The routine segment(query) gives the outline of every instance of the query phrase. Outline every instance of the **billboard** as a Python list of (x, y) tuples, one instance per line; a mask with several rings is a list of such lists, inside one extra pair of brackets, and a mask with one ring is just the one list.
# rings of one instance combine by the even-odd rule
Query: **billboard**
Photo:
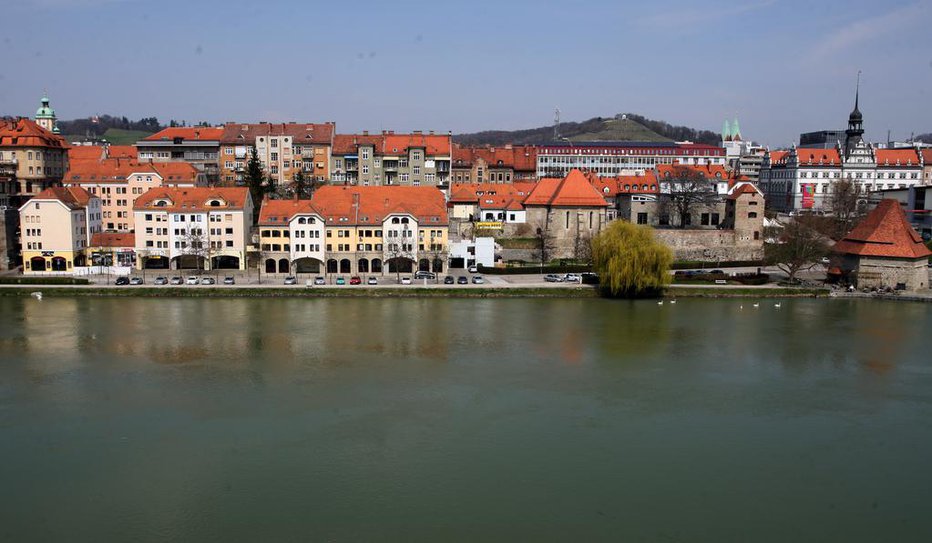
[(802, 209), (811, 209), (814, 207), (815, 183), (801, 183), (802, 201)]

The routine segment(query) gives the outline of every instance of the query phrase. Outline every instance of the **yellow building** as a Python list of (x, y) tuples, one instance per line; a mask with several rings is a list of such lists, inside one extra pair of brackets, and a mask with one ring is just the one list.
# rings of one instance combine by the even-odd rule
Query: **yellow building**
[(446, 270), (448, 243), (448, 219), (445, 197), (435, 187), (361, 186), (326, 186), (318, 189), (310, 200), (271, 200), (263, 203), (258, 226), (260, 234), (261, 269), (268, 273), (335, 273), (353, 275), (396, 273), (408, 273), (418, 270), (441, 272)]
[(42, 191), (19, 208), (22, 239), (23, 270), (25, 274), (39, 274), (55, 272), (73, 273), (75, 267), (85, 266), (87, 261), (86, 251), (93, 235), (100, 232), (101, 214), (101, 200), (82, 188), (53, 187)]

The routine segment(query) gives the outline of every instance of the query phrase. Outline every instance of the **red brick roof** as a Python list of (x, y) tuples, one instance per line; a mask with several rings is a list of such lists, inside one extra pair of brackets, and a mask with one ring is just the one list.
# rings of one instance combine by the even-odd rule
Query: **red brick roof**
[(135, 235), (131, 233), (100, 232), (92, 235), (90, 246), (93, 247), (135, 247)]
[(456, 183), (451, 186), (450, 202), (467, 203), (477, 203), (481, 197), (490, 195), (513, 198), (523, 202), (533, 189), (536, 183), (520, 182), (506, 184), (482, 183)]
[(525, 200), (524, 205), (539, 205), (573, 207), (604, 207), (608, 205), (605, 200), (603, 195), (594, 187), (580, 170), (572, 169), (564, 179), (552, 178), (543, 178), (539, 180), (532, 191)]
[(219, 139), (225, 144), (245, 144), (254, 145), (257, 137), (266, 136), (291, 136), (293, 144), (332, 144), (335, 124), (329, 123), (261, 123), (257, 124), (239, 123), (227, 123), (222, 130), (222, 134)]
[(192, 164), (181, 162), (167, 162), (163, 163), (145, 162), (115, 158), (109, 158), (100, 160), (79, 160), (69, 164), (69, 168), (64, 177), (64, 182), (77, 184), (84, 183), (115, 182), (120, 183), (125, 182), (129, 175), (136, 173), (153, 173), (160, 176), (164, 184), (195, 183), (199, 172)]
[(162, 130), (143, 139), (142, 141), (170, 141), (176, 138), (181, 138), (185, 140), (208, 141), (219, 141), (224, 132), (224, 128), (204, 127), (170, 127)]
[(729, 193), (728, 198), (733, 200), (738, 198), (741, 194), (754, 194), (763, 197), (762, 193), (753, 183), (745, 181), (741, 181), (731, 188), (731, 192)]
[(275, 200), (265, 199), (261, 206), (258, 224), (262, 226), (287, 226), (292, 217), (301, 213), (313, 213), (323, 216), (314, 206), (310, 200), (301, 200), (289, 199)]
[[(133, 205), (134, 210), (152, 209), (171, 212), (210, 211), (243, 210), (249, 198), (249, 189), (244, 187), (156, 187), (137, 197)], [(216, 206), (207, 205), (210, 200), (222, 200), (226, 205)], [(164, 206), (156, 206), (152, 202), (168, 199), (171, 203)]]
[(834, 165), (838, 166), (842, 163), (837, 149), (819, 149), (797, 148), (796, 151), (798, 163), (801, 165)]
[(659, 188), (654, 171), (647, 171), (642, 175), (633, 175), (610, 177), (591, 177), (589, 182), (605, 197), (614, 197), (620, 194), (638, 194), (642, 193), (651, 194), (655, 194), (659, 193)]
[[(433, 187), (383, 186), (336, 186), (330, 185), (317, 189), (310, 202), (325, 218), (327, 225), (380, 225), (386, 216), (395, 213), (406, 213), (416, 217), (420, 225), (447, 225), (448, 221), (446, 202), (443, 192)], [(358, 200), (353, 197), (358, 194)], [(358, 201), (358, 211), (355, 206)]]
[(337, 155), (356, 154), (359, 145), (369, 145), (373, 146), (377, 155), (396, 155), (400, 156), (407, 155), (409, 148), (424, 148), (426, 156), (451, 156), (452, 137), (448, 135), (422, 134), (396, 134), (392, 132), (385, 132), (381, 134), (342, 134), (334, 136), (332, 154)]
[(770, 156), (771, 164), (775, 164), (780, 163), (785, 161), (789, 153), (788, 151), (774, 151), (770, 152)]
[(677, 175), (677, 170), (686, 169), (700, 173), (702, 176), (711, 180), (728, 180), (729, 174), (724, 166), (708, 164), (704, 165), (665, 164), (656, 165), (656, 170), (659, 177), (673, 176)]
[(884, 199), (850, 232), (841, 240), (836, 243), (833, 249), (835, 253), (893, 258), (919, 259), (929, 257), (932, 253), (924, 244), (920, 236), (907, 221), (905, 214), (898, 201), (891, 199)]
[(536, 171), (536, 164), (537, 148), (533, 146), (516, 146), (508, 145), (497, 147), (470, 147), (455, 145), (453, 149), (453, 166), (461, 168), (466, 167), (472, 167), (478, 159), (484, 160), (490, 167), (503, 168), (510, 168), (517, 171)]
[(64, 139), (43, 128), (33, 121), (27, 118), (21, 118), (16, 120), (0, 122), (0, 147), (41, 147), (66, 149), (68, 146)]
[(922, 160), (925, 166), (932, 166), (932, 148), (921, 148), (921, 154)]
[(109, 145), (107, 148), (107, 158), (116, 158), (136, 160), (138, 156), (136, 147), (131, 145)]
[(58, 200), (73, 210), (86, 207), (93, 195), (84, 189), (79, 187), (49, 187), (38, 194), (32, 199), (37, 200)]
[(917, 149), (877, 149), (875, 155), (877, 165), (882, 167), (893, 166), (901, 166), (903, 167), (910, 166), (914, 167), (919, 166), (921, 158)]
[(83, 161), (87, 160), (92, 161), (98, 161), (103, 159), (105, 154), (105, 148), (101, 146), (91, 145), (76, 145), (68, 148), (68, 156), (69, 164), (72, 164), (78, 161)]

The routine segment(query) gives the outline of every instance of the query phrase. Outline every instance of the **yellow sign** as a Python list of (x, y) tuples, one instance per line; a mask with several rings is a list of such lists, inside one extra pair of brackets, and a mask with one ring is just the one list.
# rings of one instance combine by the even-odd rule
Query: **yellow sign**
[(476, 222), (476, 229), (502, 229), (502, 222)]

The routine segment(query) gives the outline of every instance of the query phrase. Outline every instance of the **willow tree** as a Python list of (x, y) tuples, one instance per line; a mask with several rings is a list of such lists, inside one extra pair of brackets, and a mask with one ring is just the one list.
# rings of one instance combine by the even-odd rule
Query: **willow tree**
[(591, 240), (593, 269), (599, 274), (603, 292), (612, 296), (634, 297), (658, 293), (670, 280), (669, 270), (673, 260), (672, 251), (656, 239), (651, 228), (622, 221), (615, 221)]

